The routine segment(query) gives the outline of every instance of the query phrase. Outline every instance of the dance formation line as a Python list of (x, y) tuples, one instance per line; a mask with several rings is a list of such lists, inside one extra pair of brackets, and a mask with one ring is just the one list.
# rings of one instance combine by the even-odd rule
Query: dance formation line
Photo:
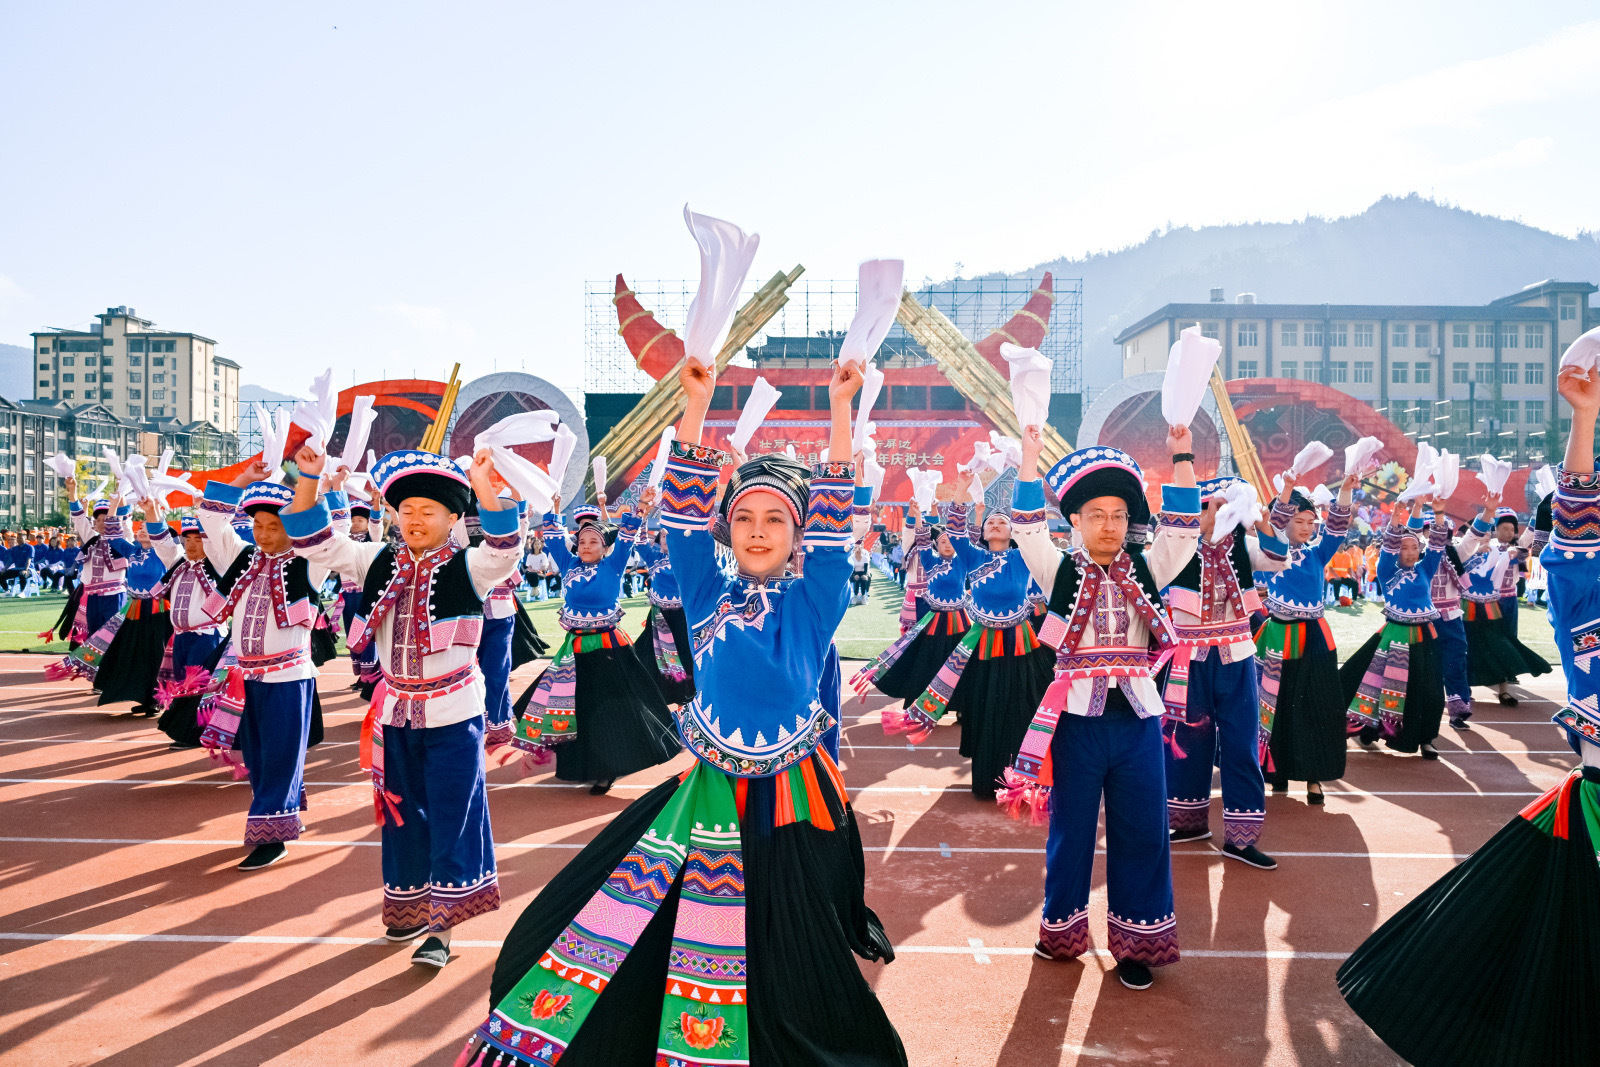
[[(553, 477), (482, 438), (463, 464), (417, 448), (388, 453), (362, 475), (326, 456), (316, 436), (296, 453), (293, 485), (266, 452), (230, 484), (211, 483), (175, 538), (156, 496), (143, 495), (144, 525), (131, 529), (133, 499), (71, 500), (83, 552), (80, 583), (61, 622), (75, 646), (55, 672), (91, 678), (104, 702), (130, 699), (183, 749), (198, 747), (250, 785), (244, 872), (277, 864), (304, 830), (306, 750), (322, 740), (317, 671), (335, 652), (319, 589), (337, 583), (357, 686), (370, 701), (359, 744), (381, 833), (383, 937), (416, 943), (415, 964), (445, 967), (455, 927), (500, 905), (496, 849), (575, 847), (492, 840), (486, 761), (555, 762), (555, 780), (601, 792), (688, 749), (694, 765), (645, 791), (563, 866), (516, 921), (500, 948), (485, 1018), (459, 1055), (459, 1067), (607, 1064), (906, 1063), (898, 1032), (852, 957), (892, 963), (896, 951), (866, 900), (863, 846), (839, 758), (843, 684), (834, 636), (859, 587), (874, 515), (871, 453), (852, 431), (851, 406), (870, 365), (841, 359), (830, 379), (830, 458), (808, 467), (785, 455), (733, 456), (701, 442), (716, 371), (692, 350), (678, 371), (687, 407), (648, 487), (613, 517), (603, 495), (563, 523)], [(901, 701), (881, 714), (882, 730), (915, 746), (956, 715), (969, 786), (868, 786), (855, 792), (970, 792), (1043, 828), (1044, 904), (1033, 953), (1049, 961), (1108, 954), (1123, 985), (1142, 990), (1183, 954), (1171, 870), (1175, 844), (1210, 839), (1212, 799), (1221, 796), (1224, 857), (1269, 872), (1265, 794), (1304, 780), (1311, 805), (1345, 772), (1349, 742), (1437, 760), (1441, 724), (1470, 730), (1470, 686), (1492, 686), (1508, 706), (1515, 680), (1550, 668), (1515, 638), (1517, 565), (1539, 554), (1570, 697), (1556, 717), (1581, 765), (1366, 941), (1338, 970), (1339, 987), (1357, 1013), (1398, 1053), (1419, 1064), (1579, 1063), (1597, 1039), (1592, 1013), (1567, 1011), (1594, 988), (1594, 937), (1569, 914), (1590, 911), (1600, 891), (1600, 724), (1594, 659), (1600, 655), (1600, 487), (1592, 453), (1600, 380), (1591, 361), (1562, 367), (1557, 386), (1575, 413), (1564, 461), (1526, 532), (1495, 496), (1459, 539), (1444, 512), (1455, 477), (1418, 471), (1416, 500), (1394, 507), (1375, 566), (1384, 623), (1341, 667), (1323, 614), (1328, 570), (1349, 529), (1361, 462), (1352, 456), (1337, 496), (1320, 505), (1289, 472), (1267, 516), (1240, 478), (1196, 479), (1187, 417), (1168, 427), (1175, 475), (1152, 513), (1139, 465), (1112, 446), (1081, 448), (1042, 471), (1043, 423), (1024, 424), (1010, 509), (978, 510), (971, 469), (957, 474), (938, 513), (918, 486), (902, 637), (849, 680)], [(562, 642), (536, 680), (513, 702), (510, 671), (545, 650), (511, 592), (534, 520), (563, 579)], [(621, 629), (624, 567), (635, 551), (650, 569), (651, 613), (638, 639)], [(1108, 917), (1101, 949), (1087, 909), (1103, 804)], [(1500, 796), (1503, 792), (1345, 790), (1348, 796)], [(965, 949), (917, 945), (918, 952), (1010, 953), (975, 941)], [(1006, 852), (941, 844), (872, 851)], [(1071, 527), (1064, 546), (1048, 530), (1055, 508)], [(1260, 952), (1249, 958), (1343, 958), (1333, 954)], [(145, 778), (51, 780), (55, 783), (135, 784)], [(371, 504), (346, 491), (364, 477)]]

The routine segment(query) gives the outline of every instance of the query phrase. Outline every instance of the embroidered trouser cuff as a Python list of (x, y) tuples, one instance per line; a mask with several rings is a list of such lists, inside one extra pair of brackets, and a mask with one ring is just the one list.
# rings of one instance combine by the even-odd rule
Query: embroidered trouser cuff
[(1252, 847), (1259, 841), (1264, 823), (1265, 811), (1238, 811), (1224, 807), (1225, 843), (1240, 848)]

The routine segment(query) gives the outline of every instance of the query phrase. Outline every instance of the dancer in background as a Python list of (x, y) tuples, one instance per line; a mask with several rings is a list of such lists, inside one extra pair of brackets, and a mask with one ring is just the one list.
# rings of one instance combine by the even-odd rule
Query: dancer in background
[[(95, 499), (90, 507), (92, 517), (85, 515), (83, 505), (78, 501), (76, 479), (68, 479), (69, 510), (76, 535), (80, 542), (80, 573), (82, 593), (76, 606), (71, 639), (74, 644), (86, 641), (122, 611), (126, 600), (125, 560), (112, 552), (107, 532), (108, 520), (119, 524), (126, 521), (131, 510), (120, 505), (113, 511), (110, 501), (102, 497)], [(121, 533), (120, 525), (114, 525), (112, 535)], [(101, 645), (98, 652), (103, 653), (105, 645)], [(104, 640), (109, 644), (110, 634)]]
[(663, 546), (664, 529), (649, 530), (648, 521), (656, 500), (656, 488), (647, 486), (640, 497), (640, 519), (632, 549), (646, 566), (649, 577), (648, 595), (651, 607), (639, 638), (633, 645), (640, 662), (655, 680), (667, 704), (686, 705), (695, 693), (690, 637), (679, 587), (670, 559)]
[(146, 500), (142, 507), (149, 521), (136, 527), (133, 538), (117, 537), (111, 540), (111, 550), (129, 563), (123, 572), (130, 600), (121, 625), (103, 655), (96, 678), (100, 691), (99, 706), (128, 700), (134, 704), (131, 715), (150, 717), (159, 713), (157, 690), (166, 649), (172, 635), (169, 605), (164, 593), (163, 581), (167, 568), (163, 556), (176, 557), (172, 534), (155, 502)]
[[(382, 828), (384, 893), (382, 917), (389, 941), (406, 942), (428, 935), (412, 956), (412, 963), (441, 968), (449, 962), (451, 929), (472, 916), (499, 908), (500, 898), (484, 777), (485, 685), (477, 660), (484, 602), (492, 590), (515, 574), (523, 540), (515, 502), (496, 498), (489, 450), (479, 450), (468, 473), (446, 458), (422, 450), (393, 451), (378, 461), (369, 474), (396, 514), (403, 547), (354, 541), (333, 529), (329, 508), (318, 503), (317, 482), (327, 458), (307, 445), (295, 457), (303, 477), (282, 517), (297, 557), (360, 583), (363, 598), (353, 631), (357, 644), (375, 643), (383, 677), (373, 702), (377, 711), (370, 741), (376, 818)], [(450, 533), (475, 494), (483, 543), (464, 550)], [(346, 470), (333, 475), (333, 489), (341, 487)]]
[[(1551, 665), (1517, 639), (1515, 627), (1515, 571), (1520, 570), (1519, 549), (1506, 535), (1516, 535), (1516, 516), (1502, 517), (1493, 529), (1498, 536), (1491, 540), (1488, 517), (1497, 513), (1499, 496), (1490, 496), (1461, 543), (1460, 552), (1465, 558), (1462, 574), (1469, 683), (1495, 690), (1500, 705), (1515, 706), (1519, 702), (1510, 692), (1510, 686), (1517, 683), (1521, 674), (1536, 676), (1549, 673)], [(1507, 617), (1507, 586), (1510, 590), (1511, 615)]]
[[(326, 499), (334, 529), (346, 531), (351, 540), (358, 543), (385, 543), (382, 506), (380, 501), (377, 519), (373, 518), (373, 504), (340, 490), (327, 493)], [(375, 650), (369, 642), (360, 652), (348, 651), (353, 679), (349, 688), (359, 692), (364, 701), (370, 701), (373, 690), (380, 676)], [(343, 631), (348, 649), (351, 627), (360, 605), (360, 585), (340, 575), (339, 610)]]
[[(1431, 597), (1438, 616), (1435, 623), (1439, 644), (1438, 650), (1449, 722), (1457, 730), (1470, 730), (1471, 698), (1468, 677), (1468, 647), (1461, 604), (1463, 564), (1453, 537), (1444, 542), (1444, 557), (1435, 574), (1431, 587)], [(1424, 508), (1424, 524), (1431, 528), (1432, 523), (1442, 523), (1453, 532), (1454, 524), (1446, 514)]]
[(1180, 642), (1163, 692), (1169, 717), (1166, 781), (1172, 842), (1209, 839), (1212, 768), (1220, 767), (1224, 833), (1223, 855), (1260, 869), (1275, 869), (1277, 862), (1257, 847), (1266, 817), (1260, 746), (1260, 689), (1251, 624), (1252, 614), (1262, 609), (1253, 574), (1282, 572), (1287, 563), (1288, 547), (1263, 525), (1256, 537), (1237, 527), (1214, 539), (1226, 492), (1242, 480), (1225, 476), (1200, 483), (1202, 506), (1199, 549), (1162, 592)]
[(1384, 534), (1376, 573), (1383, 604), (1384, 625), (1339, 668), (1341, 692), (1347, 704), (1350, 728), (1365, 747), (1382, 735), (1388, 748), (1404, 753), (1420, 751), (1425, 760), (1438, 760), (1435, 741), (1444, 711), (1444, 694), (1431, 581), (1442, 561), (1450, 530), (1448, 522), (1438, 522), (1425, 534), (1421, 513), (1412, 519), (1410, 504), (1396, 503)]
[[(715, 374), (689, 359), (679, 369), (690, 406), (678, 429), (662, 492), (667, 545), (695, 634), (697, 696), (677, 717), (698, 762), (631, 804), (538, 895), (508, 936), (491, 985), (492, 1011), (457, 1063), (625, 1067), (705, 1063), (904, 1065), (900, 1039), (853, 958), (892, 960), (892, 949), (864, 898), (864, 866), (854, 818), (837, 768), (819, 741), (833, 722), (816, 697), (832, 636), (847, 609), (854, 472), (850, 463), (819, 463), (812, 472), (783, 456), (762, 456), (738, 467), (729, 484), (728, 536), (739, 574), (725, 574), (709, 523), (724, 454), (698, 444)], [(849, 454), (850, 397), (862, 384), (859, 369), (836, 368), (829, 388), (833, 455)]]
[[(216, 622), (235, 619), (229, 671), (217, 680), (224, 688), (215, 697), (201, 741), (217, 759), (231, 763), (236, 740), (252, 787), (252, 800), (246, 822), (245, 844), (253, 848), (238, 869), (256, 871), (286, 857), (285, 841), (297, 839), (303, 828), (299, 813), (308, 809), (303, 782), (306, 748), (321, 739), (316, 700), (317, 668), (311, 653), (312, 629), (318, 616), (318, 592), (329, 571), (296, 555), (278, 513), (294, 498), (289, 488), (267, 480), (272, 470), (258, 457), (229, 483), (209, 481), (198, 510), (208, 557), (222, 576), (207, 606)], [(236, 511), (250, 518), (254, 543), (246, 543), (233, 528)]]
[(1022, 461), (1013, 489), (1014, 535), (1034, 581), (1050, 591), (1050, 611), (1040, 638), (1057, 650), (1056, 678), (1029, 727), (1022, 749), (996, 800), (1015, 814), (1028, 804), (1036, 822), (1048, 818), (1044, 908), (1035, 953), (1045, 959), (1073, 959), (1091, 950), (1087, 911), (1102, 796), (1105, 800), (1108, 943), (1120, 982), (1132, 990), (1152, 985), (1151, 970), (1179, 959), (1171, 875), (1162, 719), (1165, 708), (1151, 671), (1153, 661), (1177, 649), (1177, 636), (1159, 592), (1191, 561), (1199, 534), (1199, 495), (1194, 482), (1190, 429), (1172, 426), (1167, 437), (1177, 483), (1162, 488), (1163, 508), (1155, 537), (1141, 553), (1124, 550), (1130, 524), (1150, 522), (1141, 470), (1125, 452), (1104, 446), (1076, 451), (1052, 467), (1047, 478), (1078, 539), (1065, 555), (1052, 544), (1047, 530), (1045, 493), (1036, 468), (1044, 437), (1039, 426), (1024, 428)]
[(172, 633), (161, 657), (161, 680), (156, 689), (156, 705), (163, 712), (156, 726), (171, 739), (170, 749), (183, 750), (199, 748), (202, 728), (198, 720), (199, 701), (209, 687), (228, 632), (214, 621), (205, 606), (216, 593), (221, 576), (206, 555), (203, 529), (197, 518), (185, 517), (181, 521), (181, 550), (168, 538), (152, 538), (153, 545), (169, 568), (162, 578), (161, 595), (168, 600)]
[(1600, 372), (1570, 366), (1559, 371), (1557, 389), (1573, 410), (1572, 426), (1550, 513), (1553, 529), (1540, 559), (1547, 576), (1551, 619), (1568, 687), (1567, 704), (1554, 718), (1582, 762), (1564, 781), (1530, 804), (1467, 860), (1450, 871), (1380, 927), (1338, 970), (1338, 985), (1351, 1007), (1397, 1054), (1418, 1067), (1572, 1067), (1593, 1063), (1600, 1044), (1600, 1016), (1583, 1009), (1600, 997), (1600, 928), (1591, 920), (1600, 894), (1600, 819), (1600, 569), (1600, 475), (1595, 474), (1594, 433), (1600, 410)]
[[(870, 687), (910, 708), (934, 680), (971, 628), (966, 587), (967, 562), (957, 554), (951, 535), (942, 527), (925, 524), (920, 507), (913, 500), (907, 512), (914, 526), (914, 545), (923, 583), (921, 598), (928, 610), (902, 636), (852, 677), (851, 685), (863, 698)], [(910, 728), (903, 715), (885, 714), (884, 728), (894, 734)], [(930, 727), (940, 716), (923, 714), (915, 725), (919, 729)]]
[(1289, 780), (1306, 781), (1308, 805), (1324, 804), (1321, 782), (1342, 778), (1347, 758), (1346, 706), (1340, 691), (1335, 641), (1325, 618), (1325, 566), (1342, 548), (1353, 515), (1352, 494), (1359, 477), (1347, 474), (1320, 530), (1314, 503), (1295, 488), (1295, 477), (1290, 471), (1269, 516), (1272, 526), (1282, 531), (1290, 550), (1286, 568), (1269, 577), (1265, 602), (1268, 618), (1255, 635), (1260, 677), (1260, 753), (1262, 768), (1275, 793), (1287, 792)]
[(550, 746), (556, 750), (556, 779), (573, 782), (592, 781), (591, 794), (604, 795), (618, 778), (665, 762), (682, 749), (658, 684), (632, 651), (627, 633), (618, 627), (625, 613), (621, 605), (622, 579), (638, 518), (629, 514), (619, 517), (628, 539), (619, 543), (617, 528), (604, 520), (604, 495), (598, 507), (576, 508), (575, 552), (568, 547), (557, 499), (544, 517), (544, 545), (562, 571), (563, 605), (558, 621), (567, 634), (554, 659), (519, 699), (513, 711), (518, 724), (511, 744), (538, 760)]
[[(949, 707), (959, 712), (961, 727), (960, 753), (972, 761), (971, 789), (974, 796), (992, 801), (1007, 769), (1016, 758), (1029, 725), (1054, 676), (1055, 651), (1039, 642), (1033, 620), (1035, 585), (1013, 537), (1011, 514), (997, 510), (988, 514), (977, 528), (969, 525), (967, 504), (946, 504), (949, 538), (970, 582), (971, 615), (976, 620), (938, 672), (932, 684), (898, 716), (885, 712), (885, 730), (908, 733), (912, 742), (924, 740), (933, 724)], [(962, 471), (954, 483), (956, 500), (966, 498), (973, 472)]]

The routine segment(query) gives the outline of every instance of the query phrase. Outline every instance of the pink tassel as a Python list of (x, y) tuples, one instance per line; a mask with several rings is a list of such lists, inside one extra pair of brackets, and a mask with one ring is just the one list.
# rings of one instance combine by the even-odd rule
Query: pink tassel
[(50, 644), (55, 638), (55, 632), (53, 627), (37, 634), (36, 638)]
[(934, 721), (918, 709), (902, 709), (888, 708), (882, 714), (882, 723), (885, 735), (905, 735), (909, 743), (918, 744), (926, 740), (931, 734), (935, 725)]
[(89, 677), (83, 667), (68, 658), (46, 665), (43, 673), (47, 680), (57, 681), (83, 677)]
[[(462, 1051), (455, 1061), (452, 1067), (469, 1067), (474, 1047), (475, 1037), (469, 1039)], [(482, 1063), (484, 1054), (481, 1049), (477, 1059), (478, 1064)], [(487, 1045), (483, 1045), (483, 1049), (487, 1050)]]

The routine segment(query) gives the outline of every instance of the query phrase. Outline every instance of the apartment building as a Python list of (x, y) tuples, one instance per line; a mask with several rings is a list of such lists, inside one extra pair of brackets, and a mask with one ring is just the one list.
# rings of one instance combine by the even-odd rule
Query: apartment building
[(196, 333), (162, 330), (127, 306), (118, 306), (98, 315), (88, 331), (53, 329), (32, 334), (35, 362), (34, 399), (74, 405), (98, 402), (125, 419), (188, 423), (207, 422), (225, 434), (237, 434), (239, 365), (216, 354), (216, 341)]
[(1227, 304), (1220, 289), (1213, 289), (1209, 303), (1170, 303), (1144, 317), (1117, 336), (1124, 377), (1165, 369), (1171, 345), (1184, 328), (1197, 323), (1205, 335), (1223, 342), (1221, 365), (1226, 379), (1267, 377), (1309, 380), (1343, 391), (1385, 414), (1409, 436), (1463, 452), (1486, 452), (1527, 461), (1545, 460), (1554, 448), (1547, 434), (1562, 434), (1570, 425), (1570, 413), (1555, 391), (1555, 373), (1561, 355), (1574, 339), (1600, 322), (1600, 309), (1589, 307), (1589, 297), (1600, 288), (1591, 283), (1545, 280), (1483, 305), (1446, 306), (1418, 305), (1266, 304), (1246, 292)]

